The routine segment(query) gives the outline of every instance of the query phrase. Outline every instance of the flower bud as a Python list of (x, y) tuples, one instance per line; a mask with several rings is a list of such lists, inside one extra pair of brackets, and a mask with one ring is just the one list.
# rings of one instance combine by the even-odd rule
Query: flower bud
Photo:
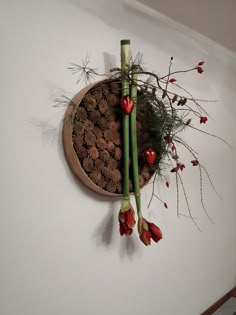
[(197, 69), (198, 73), (202, 74), (204, 71), (202, 67), (200, 66), (198, 66)]
[(125, 114), (129, 115), (132, 111), (134, 106), (134, 102), (133, 99), (128, 96), (124, 96), (126, 97), (121, 98), (120, 103), (121, 107)]
[(192, 160), (191, 162), (193, 166), (195, 166), (199, 165), (199, 161), (197, 160)]
[(208, 119), (207, 117), (201, 116), (200, 119), (200, 123), (204, 123), (205, 124)]
[(164, 99), (167, 95), (167, 91), (165, 90), (164, 90), (162, 95), (162, 99)]
[(179, 97), (175, 94), (172, 100), (172, 103), (176, 102), (178, 98)]

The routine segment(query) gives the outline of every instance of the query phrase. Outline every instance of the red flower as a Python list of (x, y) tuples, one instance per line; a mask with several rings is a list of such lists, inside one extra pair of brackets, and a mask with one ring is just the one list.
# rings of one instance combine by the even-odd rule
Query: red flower
[(171, 149), (173, 152), (176, 148), (174, 145), (172, 145)]
[(121, 98), (120, 103), (121, 107), (124, 112), (124, 113), (129, 115), (132, 111), (134, 106), (134, 100), (128, 96), (123, 96), (125, 97)]
[(166, 202), (164, 202), (164, 207), (167, 208), (168, 208), (168, 206)]
[(202, 66), (204, 63), (204, 61), (202, 61), (198, 63), (198, 66)]
[(197, 69), (198, 73), (202, 74), (204, 71), (202, 67), (200, 66), (198, 66)]
[(140, 239), (146, 246), (151, 244), (151, 233), (148, 231), (143, 230), (141, 234), (140, 235)]
[(134, 210), (131, 208), (127, 209), (129, 210), (124, 211), (120, 210), (119, 217), (120, 228), (120, 232), (121, 236), (125, 234), (126, 235), (130, 235), (132, 234), (135, 223), (136, 223), (134, 217)]
[(170, 182), (166, 181), (166, 187), (169, 188), (169, 183)]
[(176, 79), (174, 78), (172, 78), (168, 81), (171, 83), (177, 82), (176, 81)]
[(205, 124), (208, 119), (208, 118), (203, 116), (201, 117), (200, 118), (200, 123), (204, 123)]
[(154, 224), (145, 220), (144, 218), (140, 218), (139, 220), (138, 227), (140, 239), (146, 246), (151, 244), (151, 239), (153, 239), (153, 241), (157, 242), (162, 239), (162, 234), (160, 229)]
[(183, 164), (181, 164), (178, 166), (181, 171), (183, 171), (183, 170), (185, 167), (185, 165)]

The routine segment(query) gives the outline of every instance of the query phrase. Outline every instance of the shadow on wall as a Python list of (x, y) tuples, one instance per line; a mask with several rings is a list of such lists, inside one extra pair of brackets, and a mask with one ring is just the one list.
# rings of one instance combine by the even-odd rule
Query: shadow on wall
[(99, 224), (97, 228), (94, 232), (93, 236), (96, 240), (96, 244), (100, 247), (100, 246), (113, 249), (115, 248), (116, 251), (116, 246), (114, 246), (118, 237), (120, 241), (119, 253), (121, 258), (127, 257), (131, 260), (137, 257), (140, 257), (142, 250), (141, 246), (142, 246), (138, 240), (136, 235), (134, 234), (128, 237), (125, 236), (121, 237), (119, 235), (119, 229), (117, 215), (114, 202), (110, 202), (110, 208), (107, 213), (104, 217)]

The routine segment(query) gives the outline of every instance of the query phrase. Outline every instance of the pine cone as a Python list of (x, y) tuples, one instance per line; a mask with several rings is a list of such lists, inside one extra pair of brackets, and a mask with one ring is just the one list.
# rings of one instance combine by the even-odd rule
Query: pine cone
[(74, 141), (75, 146), (79, 149), (81, 149), (83, 146), (83, 137), (79, 136), (75, 136)]
[(99, 102), (98, 107), (101, 114), (104, 114), (108, 108), (108, 105), (106, 100), (104, 99), (103, 99)]
[(121, 121), (116, 121), (117, 129), (118, 130), (120, 130), (121, 126)]
[(115, 169), (111, 171), (111, 177), (114, 182), (119, 182), (120, 181), (122, 177), (121, 176), (121, 172), (117, 169)]
[(111, 89), (112, 93), (116, 94), (120, 94), (121, 90), (121, 86), (120, 83), (116, 82), (112, 82), (111, 85)]
[(145, 182), (144, 178), (140, 175), (139, 178), (139, 183), (140, 187), (144, 187), (143, 186)]
[(95, 162), (95, 168), (99, 170), (103, 167), (104, 167), (104, 162), (100, 159), (96, 159)]
[(99, 127), (95, 127), (93, 131), (95, 135), (97, 138), (101, 138), (103, 135), (103, 134), (100, 128)]
[(101, 179), (101, 175), (100, 171), (99, 171), (95, 169), (94, 171), (93, 169), (90, 175), (91, 180), (92, 179), (94, 183), (98, 183)]
[(85, 136), (85, 143), (89, 146), (94, 146), (96, 142), (96, 137), (92, 131), (90, 131), (86, 133)]
[(83, 148), (79, 148), (76, 150), (78, 158), (81, 160), (85, 160), (83, 159), (87, 158), (87, 150), (86, 149), (82, 147)]
[(122, 156), (122, 152), (120, 148), (118, 147), (115, 148), (115, 152), (114, 156), (116, 160), (120, 160)]
[(143, 166), (141, 173), (143, 177), (147, 180), (151, 177), (151, 175), (148, 167), (147, 166)]
[(118, 163), (117, 160), (116, 160), (112, 158), (111, 157), (108, 163), (108, 167), (112, 170), (117, 168), (118, 167)]
[(122, 186), (120, 182), (117, 182), (116, 185), (117, 192), (121, 194), (122, 192)]
[(116, 132), (118, 128), (118, 126), (116, 122), (115, 121), (112, 121), (108, 122), (108, 129), (112, 131), (112, 132)]
[(103, 97), (102, 89), (100, 85), (99, 87), (96, 87), (92, 92), (94, 96), (97, 100), (101, 100)]
[(77, 111), (77, 115), (75, 115), (79, 117), (76, 117), (80, 120), (82, 120), (82, 121), (87, 119), (87, 111), (85, 110), (86, 109), (80, 106)]
[(96, 142), (97, 147), (102, 150), (106, 149), (107, 147), (107, 142), (102, 138), (98, 138)]
[(105, 85), (102, 85), (103, 94), (106, 95), (108, 95), (110, 91), (109, 90), (109, 86), (107, 84), (103, 84)]
[(107, 103), (108, 101), (109, 106), (114, 107), (119, 105), (119, 99), (116, 95), (112, 94), (109, 94), (107, 98)]
[(92, 110), (90, 114), (90, 119), (91, 119), (93, 123), (95, 123), (99, 124), (100, 118), (101, 120), (101, 115), (99, 111), (97, 110)]
[(103, 189), (106, 187), (107, 183), (102, 176), (101, 178), (97, 183), (98, 186)]
[(96, 106), (96, 101), (95, 97), (90, 94), (86, 94), (83, 99), (83, 103), (85, 104), (85, 107), (87, 107), (87, 105), (92, 105), (93, 108), (97, 107)]
[(94, 147), (90, 147), (88, 150), (88, 153), (90, 157), (94, 160), (98, 159), (99, 155), (99, 153), (96, 147), (92, 146)]
[(114, 151), (115, 150), (115, 146), (113, 142), (111, 141), (109, 141), (107, 145), (107, 149), (110, 153)]
[(84, 168), (86, 172), (91, 172), (92, 168), (93, 170), (93, 164), (94, 166), (93, 160), (89, 158), (87, 158), (83, 160), (83, 168)]
[(116, 185), (113, 181), (109, 181), (109, 183), (107, 185), (107, 190), (112, 193), (114, 193), (116, 190)]
[(103, 117), (101, 117), (98, 122), (97, 121), (99, 128), (100, 126), (100, 129), (104, 131), (105, 129), (106, 131), (107, 126), (107, 122), (105, 118)]
[(92, 131), (94, 129), (94, 125), (91, 121), (87, 119), (86, 121), (85, 119), (84, 125), (83, 125), (85, 130), (88, 131)]
[(115, 132), (113, 135), (113, 140), (116, 145), (120, 145), (121, 141), (121, 137), (119, 132)]
[(112, 131), (108, 129), (109, 130), (105, 130), (104, 133), (104, 138), (108, 141), (113, 141), (114, 143), (113, 139), (114, 141), (113, 137), (114, 139), (113, 134), (113, 132)]
[(107, 180), (110, 179), (111, 179), (111, 169), (109, 167), (103, 166), (101, 169), (102, 174), (104, 175)]
[(104, 114), (107, 121), (114, 121), (116, 119), (116, 115), (115, 115), (114, 111), (113, 111), (110, 109), (109, 109), (104, 113), (106, 114)]
[(78, 135), (83, 135), (84, 133), (85, 127), (84, 129), (84, 124), (80, 122), (76, 121), (74, 123), (73, 131)]
[(104, 161), (108, 161), (110, 159), (110, 155), (108, 151), (106, 150), (104, 150), (100, 152), (100, 159)]

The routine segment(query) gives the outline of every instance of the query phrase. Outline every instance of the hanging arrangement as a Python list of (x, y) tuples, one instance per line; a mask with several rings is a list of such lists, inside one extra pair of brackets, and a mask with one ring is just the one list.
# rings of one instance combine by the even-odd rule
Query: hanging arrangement
[[(137, 222), (137, 226), (140, 239), (145, 245), (150, 245), (152, 239), (155, 243), (162, 239), (162, 232), (158, 226), (144, 218), (142, 213), (140, 189), (152, 179), (154, 183), (158, 175), (161, 175), (163, 170), (168, 170), (172, 173), (177, 189), (177, 212), (179, 216), (179, 187), (182, 188), (189, 212), (189, 216), (198, 229), (199, 227), (192, 216), (181, 176), (185, 168), (177, 149), (179, 145), (188, 150), (192, 156), (191, 165), (199, 169), (201, 202), (203, 210), (207, 213), (202, 199), (202, 174), (205, 173), (213, 189), (215, 190), (206, 168), (201, 164), (194, 149), (179, 136), (182, 131), (189, 128), (214, 137), (228, 144), (224, 139), (209, 133), (192, 124), (192, 119), (196, 116), (200, 125), (207, 124), (208, 114), (201, 105), (202, 101), (194, 98), (188, 91), (177, 84), (177, 75), (181, 73), (194, 72), (201, 75), (204, 71), (204, 61), (200, 61), (190, 69), (172, 72), (173, 56), (170, 60), (168, 74), (161, 76), (142, 68), (140, 55), (132, 59), (129, 40), (121, 40), (121, 66), (110, 70), (110, 75), (105, 79), (88, 85), (75, 96), (69, 103), (64, 120), (63, 135), (63, 141), (66, 158), (71, 168), (78, 178), (89, 188), (96, 192), (109, 197), (116, 197), (122, 200), (118, 218), (120, 226), (120, 235), (131, 235)], [(88, 56), (82, 65), (73, 64), (70, 68), (74, 73), (79, 73), (79, 79), (84, 78), (87, 84), (93, 76), (102, 76), (89, 66)], [(168, 208), (167, 202), (161, 200), (155, 193), (153, 183), (153, 190), (149, 205), (154, 197), (158, 198), (164, 207)], [(135, 208), (130, 199), (131, 193), (135, 198)], [(172, 92), (173, 87), (178, 88), (181, 93)], [(167, 188), (171, 185), (167, 179), (165, 183)]]

